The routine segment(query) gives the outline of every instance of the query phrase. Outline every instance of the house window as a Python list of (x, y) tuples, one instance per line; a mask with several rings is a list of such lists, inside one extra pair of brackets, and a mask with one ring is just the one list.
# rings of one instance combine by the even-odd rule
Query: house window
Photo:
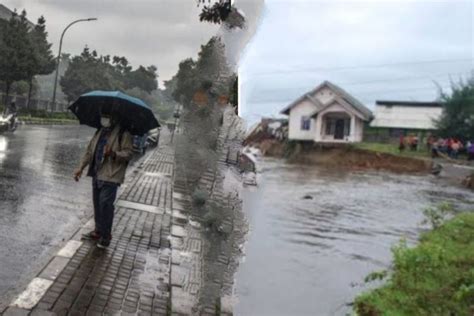
[(311, 122), (311, 118), (308, 116), (302, 116), (301, 121), (301, 130), (310, 130)]

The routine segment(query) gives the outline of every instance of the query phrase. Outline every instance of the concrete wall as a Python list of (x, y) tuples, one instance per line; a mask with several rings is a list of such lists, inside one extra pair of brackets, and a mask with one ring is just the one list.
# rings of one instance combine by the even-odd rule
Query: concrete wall
[(308, 116), (315, 112), (317, 108), (314, 104), (309, 101), (310, 100), (305, 99), (297, 105), (292, 108), (289, 115), (289, 140), (313, 140), (315, 132), (315, 124), (314, 120), (311, 121), (310, 130), (301, 130), (301, 121), (303, 116)]

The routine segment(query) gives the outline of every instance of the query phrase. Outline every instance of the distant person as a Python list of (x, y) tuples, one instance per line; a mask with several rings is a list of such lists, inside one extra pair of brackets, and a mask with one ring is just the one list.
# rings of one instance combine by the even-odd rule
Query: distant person
[(410, 148), (412, 151), (416, 151), (418, 148), (418, 137), (416, 136), (412, 136), (410, 140)]
[(6, 113), (4, 114), (9, 115), (11, 114), (15, 115), (17, 113), (17, 109), (16, 104), (13, 100), (8, 107), (7, 106)]
[(404, 151), (405, 147), (405, 140), (403, 135), (400, 135), (399, 142), (399, 151), (402, 152)]
[(122, 129), (117, 116), (111, 116), (107, 113), (103, 112), (100, 118), (101, 126), (92, 138), (81, 161), (79, 166), (74, 173), (74, 179), (78, 182), (85, 167), (89, 165), (87, 175), (92, 177), (95, 230), (83, 235), (83, 238), (98, 241), (97, 247), (102, 248), (108, 247), (112, 238), (111, 234), (114, 214), (114, 204), (118, 188), (123, 183), (128, 163), (132, 157), (133, 146), (132, 137), (130, 133)]
[(455, 139), (453, 141), (452, 139), (451, 146), (450, 157), (457, 160), (459, 152), (461, 150), (462, 146), (459, 140)]
[(439, 157), (439, 153), (440, 147), (439, 149), (440, 143), (438, 141), (434, 141), (431, 146), (431, 150), (430, 148), (431, 153), (431, 157), (433, 158), (437, 158)]
[(467, 145), (466, 146), (467, 153), (468, 157), (468, 161), (473, 161), (474, 159), (474, 141), (469, 141)]
[(427, 150), (430, 151), (432, 150), (432, 148), (436, 141), (435, 137), (434, 137), (431, 133), (428, 137), (426, 142)]
[(15, 125), (15, 122), (17, 114), (17, 109), (16, 104), (13, 100), (8, 107), (7, 107), (5, 112), (5, 116), (10, 116), (11, 114), (10, 121), (10, 129), (13, 129)]

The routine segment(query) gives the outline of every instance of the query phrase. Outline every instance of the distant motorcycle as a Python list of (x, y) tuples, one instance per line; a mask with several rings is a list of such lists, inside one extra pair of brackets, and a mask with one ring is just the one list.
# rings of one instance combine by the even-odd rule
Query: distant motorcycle
[(9, 114), (7, 115), (1, 115), (0, 118), (0, 133), (7, 132), (14, 132), (18, 126), (19, 122), (16, 114)]

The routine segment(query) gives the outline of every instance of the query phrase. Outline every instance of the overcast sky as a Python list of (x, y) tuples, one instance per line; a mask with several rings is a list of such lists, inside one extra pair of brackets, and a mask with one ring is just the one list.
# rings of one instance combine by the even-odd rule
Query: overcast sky
[(368, 1), (266, 0), (265, 10), (259, 29), (246, 50), (240, 67), (241, 81), (241, 114), (252, 123), (264, 115), (277, 114), (283, 107), (324, 80), (329, 80), (341, 86), (372, 109), (376, 99), (417, 100), (434, 100), (437, 95), (434, 80), (444, 87), (449, 87), (449, 78), (466, 77), (474, 67), (473, 10), (473, 1), (457, 1), (453, 0), (439, 1)]
[(189, 57), (196, 57), (201, 45), (206, 43), (218, 30), (218, 26), (199, 22), (198, 16), (200, 11), (195, 0), (40, 0), (5, 0), (1, 2), (10, 9), (27, 10), (28, 17), (31, 21), (36, 23), (37, 18), (42, 15), (46, 18), (49, 35), (49, 41), (53, 43), (54, 53), (57, 54), (59, 40), (62, 30), (71, 22), (77, 19), (93, 17), (97, 17), (99, 21), (79, 23), (73, 26), (68, 30), (64, 38), (63, 51), (74, 54), (79, 54), (86, 44), (92, 49), (96, 49), (101, 54), (119, 55), (127, 57), (134, 67), (140, 64), (147, 65), (153, 64), (157, 66), (160, 78), (160, 82), (171, 78), (176, 72), (180, 61)]

